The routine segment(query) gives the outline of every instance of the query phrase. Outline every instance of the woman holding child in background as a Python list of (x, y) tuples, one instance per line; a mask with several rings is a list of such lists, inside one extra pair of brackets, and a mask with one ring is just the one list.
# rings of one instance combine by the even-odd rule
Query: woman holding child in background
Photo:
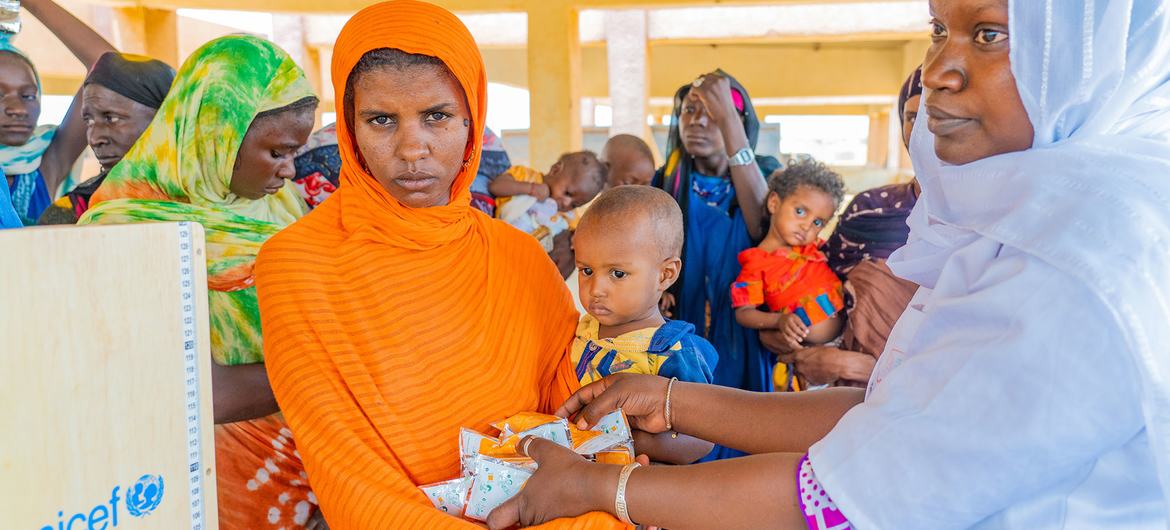
[[(701, 77), (677, 90), (665, 165), (656, 173), (653, 184), (674, 196), (684, 213), (685, 237), (681, 277), (664, 300), (663, 307), (675, 318), (695, 325), (699, 334), (711, 342), (721, 357), (714, 371), (715, 384), (755, 391), (771, 391), (773, 356), (761, 347), (756, 331), (745, 328), (736, 322), (729, 289), (741, 268), (736, 256), (763, 238), (764, 203), (767, 192), (765, 177), (781, 166), (776, 159), (753, 154), (761, 125), (745, 88), (726, 73), (714, 72)], [(711, 458), (723, 458), (743, 454), (717, 447)]]

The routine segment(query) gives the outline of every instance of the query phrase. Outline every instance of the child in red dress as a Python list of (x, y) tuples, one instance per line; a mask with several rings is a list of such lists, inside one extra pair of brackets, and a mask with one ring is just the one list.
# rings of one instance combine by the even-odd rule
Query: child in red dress
[[(808, 160), (795, 163), (769, 176), (769, 192), (766, 205), (769, 214), (767, 235), (759, 246), (741, 252), (738, 257), (742, 270), (732, 286), (732, 299), (737, 321), (744, 327), (760, 330), (780, 329), (791, 347), (788, 353), (815, 344), (823, 344), (836, 338), (842, 328), (837, 314), (844, 306), (842, 283), (828, 266), (826, 257), (819, 251), (819, 234), (832, 218), (844, 198), (844, 187), (841, 177), (819, 162)], [(777, 390), (799, 390), (799, 385), (787, 364), (781, 363), (776, 366), (775, 378)]]

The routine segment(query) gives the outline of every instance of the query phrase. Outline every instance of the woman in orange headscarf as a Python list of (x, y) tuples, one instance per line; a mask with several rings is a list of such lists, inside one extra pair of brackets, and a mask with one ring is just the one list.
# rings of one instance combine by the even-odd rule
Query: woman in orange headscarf
[[(267, 242), (256, 264), (268, 372), (276, 396), (292, 429), (326, 519), (334, 530), (388, 528), (475, 528), (472, 524), (437, 511), (415, 486), (458, 476), (458, 428), (487, 429), (488, 422), (525, 410), (553, 411), (578, 385), (565, 354), (577, 321), (571, 298), (553, 264), (535, 240), (470, 208), (470, 186), (477, 170), (486, 105), (486, 77), (481, 56), (470, 33), (453, 14), (430, 4), (404, 0), (373, 5), (356, 14), (345, 26), (334, 47), (332, 75), (338, 101), (338, 141), (343, 163), (340, 189), (314, 211)], [(615, 528), (621, 525), (607, 514), (557, 522), (556, 528)]]

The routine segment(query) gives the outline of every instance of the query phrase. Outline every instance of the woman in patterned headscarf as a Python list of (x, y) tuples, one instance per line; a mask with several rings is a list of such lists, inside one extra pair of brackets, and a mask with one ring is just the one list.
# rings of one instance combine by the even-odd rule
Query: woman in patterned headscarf
[(263, 363), (261, 332), (252, 268), (261, 243), (303, 215), (306, 207), (289, 180), (295, 175), (293, 157), (311, 133), (317, 101), (301, 69), (279, 47), (255, 37), (235, 36), (214, 40), (196, 51), (178, 72), (170, 93), (142, 137), (108, 175), (79, 224), (117, 224), (158, 221), (196, 221), (206, 229), (210, 319), (212, 331), (213, 381), (221, 529), (296, 528), (304, 524), (315, 508), (303, 469), (269, 386)]

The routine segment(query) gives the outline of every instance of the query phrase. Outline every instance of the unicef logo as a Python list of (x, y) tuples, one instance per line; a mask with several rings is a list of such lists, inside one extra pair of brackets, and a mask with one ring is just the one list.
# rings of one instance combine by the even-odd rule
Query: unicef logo
[(131, 516), (142, 517), (151, 513), (158, 507), (162, 500), (164, 489), (163, 478), (159, 475), (146, 474), (139, 478), (135, 484), (126, 491), (125, 505)]

